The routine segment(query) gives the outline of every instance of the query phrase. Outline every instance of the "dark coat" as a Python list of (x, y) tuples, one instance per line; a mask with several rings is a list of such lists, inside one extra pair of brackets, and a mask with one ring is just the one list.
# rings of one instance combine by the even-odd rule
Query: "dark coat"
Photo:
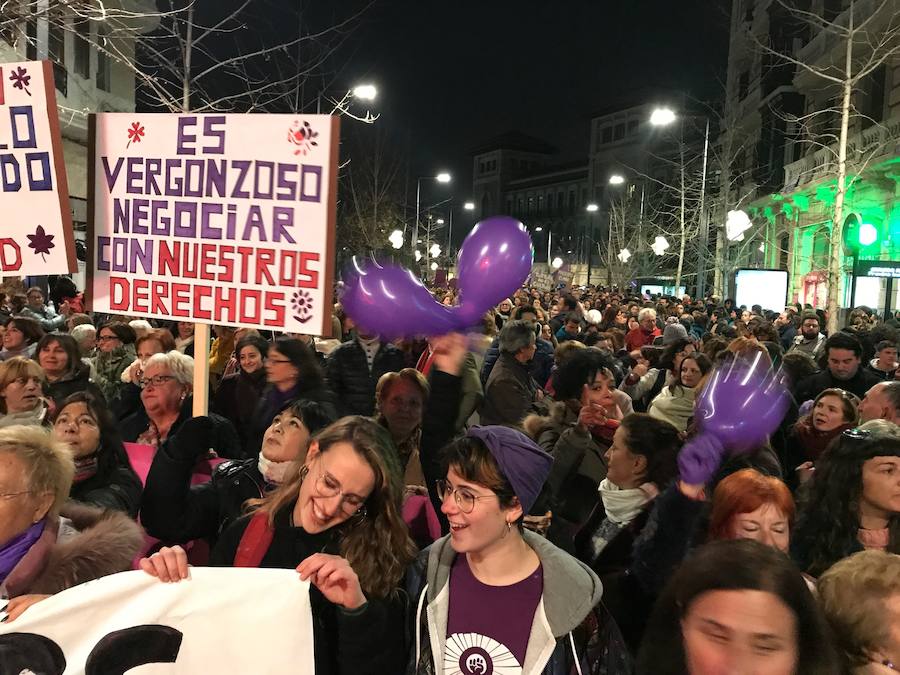
[(216, 467), (210, 481), (191, 486), (191, 477), (197, 463), (211, 448), (215, 449), (228, 439), (222, 438), (227, 431), (208, 418), (194, 418), (156, 452), (148, 474), (141, 503), (141, 521), (149, 534), (167, 543), (182, 543), (195, 539), (205, 538), (213, 546), (218, 536), (233, 522), (241, 516), (244, 503), (249, 499), (263, 497), (267, 486), (257, 467), (258, 457), (223, 463)]
[(232, 422), (236, 429), (243, 449), (249, 448), (252, 444), (250, 440), (253, 436), (256, 425), (255, 418), (256, 410), (266, 385), (266, 376), (265, 369), (260, 368), (256, 373), (248, 374), (241, 370), (225, 377), (220, 382), (210, 409)]
[(805, 378), (798, 383), (795, 392), (796, 400), (800, 406), (806, 401), (815, 399), (818, 394), (829, 388), (839, 388), (852, 393), (862, 399), (870, 388), (882, 380), (866, 369), (860, 366), (853, 378), (846, 380), (835, 379), (828, 368)]
[(142, 486), (139, 478), (131, 466), (123, 448), (119, 443), (118, 447), (100, 447), (100, 461), (97, 474), (73, 485), (70, 492), (70, 498), (76, 501), (101, 507), (126, 512), (131, 518), (136, 518), (141, 500)]
[(402, 351), (392, 344), (382, 342), (374, 358), (372, 368), (370, 373), (365, 352), (357, 340), (351, 340), (340, 345), (332, 351), (326, 362), (326, 375), (328, 385), (337, 397), (341, 414), (372, 416), (375, 408), (375, 387), (380, 377), (385, 373), (401, 371), (404, 366), (404, 356)]
[(143, 534), (139, 525), (122, 512), (105, 510), (69, 502), (64, 506), (61, 517), (49, 521), (42, 535), (10, 573), (4, 584), (9, 597), (30, 594), (54, 594), (73, 586), (105, 576), (130, 569), (132, 560), (143, 544)]
[(90, 381), (90, 368), (84, 363), (79, 361), (75, 368), (58, 380), (47, 385), (46, 392), (48, 396), (52, 398), (58, 410), (65, 399), (72, 394), (85, 391), (105, 405), (105, 399), (99, 387)]
[[(407, 657), (407, 636), (402, 627), (408, 611), (406, 596), (399, 589), (395, 596), (384, 600), (370, 598), (365, 606), (353, 612), (348, 612), (326, 600), (315, 586), (311, 584), (310, 592), (315, 650), (315, 671), (317, 675), (382, 675), (402, 673)], [(319, 552), (338, 554), (339, 548), (334, 529), (315, 535), (308, 534), (300, 528), (291, 527), (290, 515), (296, 503), (292, 502), (276, 514), (274, 537), (260, 564), (261, 568), (293, 569), (309, 556)], [(250, 520), (250, 516), (245, 516), (231, 525), (223, 534), (211, 555), (210, 564), (214, 566), (229, 566), (233, 563), (239, 543)]]
[[(554, 349), (552, 343), (537, 337), (535, 354), (530, 364), (530, 373), (539, 386), (543, 387), (549, 380), (554, 363)], [(485, 354), (480, 376), (482, 385), (486, 384), (500, 353), (498, 335), (493, 341)]]
[(485, 385), (485, 395), (480, 414), (480, 422), (485, 425), (497, 425), (518, 426), (529, 411), (532, 404), (535, 400), (537, 385), (531, 376), (528, 365), (520, 363), (512, 354), (502, 352)]

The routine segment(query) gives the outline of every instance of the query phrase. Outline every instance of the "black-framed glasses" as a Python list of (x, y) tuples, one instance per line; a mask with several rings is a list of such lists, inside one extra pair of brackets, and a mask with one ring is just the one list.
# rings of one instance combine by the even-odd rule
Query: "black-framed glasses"
[(120, 338), (114, 335), (110, 336), (111, 335), (102, 335), (97, 338), (98, 343), (99, 342), (103, 342), (114, 341), (120, 340)]
[(151, 385), (155, 387), (161, 386), (167, 382), (177, 379), (171, 375), (156, 375), (151, 377), (142, 379), (140, 380), (139, 384), (143, 389)]
[(441, 502), (445, 501), (448, 496), (452, 494), (457, 505), (463, 513), (471, 513), (474, 509), (477, 501), (481, 499), (487, 499), (497, 497), (497, 494), (485, 495), (475, 495), (466, 488), (452, 488), (448, 482), (442, 478), (436, 481), (437, 492)]

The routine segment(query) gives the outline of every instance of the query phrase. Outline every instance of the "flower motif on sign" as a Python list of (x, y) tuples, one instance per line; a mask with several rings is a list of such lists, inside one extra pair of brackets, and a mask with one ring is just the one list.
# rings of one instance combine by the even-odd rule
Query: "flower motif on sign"
[(19, 67), (12, 70), (9, 80), (13, 83), (12, 87), (25, 91), (30, 97), (31, 95), (29, 89), (31, 76), (27, 74), (27, 69), (23, 67)]
[(296, 290), (293, 295), (291, 301), (294, 319), (301, 323), (305, 323), (311, 319), (313, 315), (313, 301), (312, 297), (308, 292), (301, 290)]
[(313, 130), (308, 122), (304, 121), (295, 120), (288, 131), (288, 141), (297, 147), (294, 151), (295, 156), (301, 154), (305, 155), (319, 144), (314, 139), (320, 134)]
[(43, 227), (40, 224), (36, 229), (34, 234), (26, 235), (29, 241), (28, 247), (34, 249), (35, 254), (41, 254), (46, 263), (46, 254), (49, 254), (51, 249), (55, 248), (55, 244), (53, 243), (54, 235), (46, 233)]
[(130, 146), (132, 142), (138, 143), (141, 142), (142, 138), (145, 134), (145, 128), (138, 122), (134, 122), (127, 131), (128, 135), (128, 144), (126, 145), (126, 149)]

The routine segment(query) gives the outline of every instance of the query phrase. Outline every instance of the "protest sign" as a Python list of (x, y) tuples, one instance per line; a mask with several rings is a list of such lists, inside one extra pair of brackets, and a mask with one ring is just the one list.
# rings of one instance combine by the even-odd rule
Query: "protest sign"
[(91, 254), (91, 304), (93, 311), (312, 334), (330, 334), (334, 254), (338, 129), (337, 117), (313, 115), (129, 114), (110, 113), (91, 116), (91, 200), (89, 207)]
[(0, 63), (0, 212), (3, 218), (3, 230), (0, 234), (0, 274), (29, 275), (64, 274), (77, 271), (68, 187), (57, 111), (52, 67), (49, 61)]
[(139, 667), (139, 672), (172, 675), (195, 675), (199, 673), (274, 675), (289, 672), (295, 675), (314, 675), (313, 631), (308, 582), (301, 582), (294, 570), (227, 568), (191, 568), (191, 579), (168, 585), (141, 571), (125, 572), (76, 586), (32, 606), (14, 622), (0, 625), (0, 672), (28, 672), (46, 675), (121, 675)]

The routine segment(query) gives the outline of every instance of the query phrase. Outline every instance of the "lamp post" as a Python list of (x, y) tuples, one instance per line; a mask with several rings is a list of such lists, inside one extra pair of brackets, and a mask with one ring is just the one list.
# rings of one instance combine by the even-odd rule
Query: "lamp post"
[[(705, 207), (706, 180), (707, 176), (710, 125), (709, 117), (704, 116), (705, 124), (700, 200), (700, 229), (698, 263), (696, 296), (702, 300), (705, 296), (706, 276), (706, 249), (708, 245), (708, 218)], [(650, 123), (655, 126), (667, 126), (679, 119), (677, 114), (669, 108), (656, 108), (651, 114)], [(682, 180), (682, 220), (684, 208), (684, 164), (682, 160), (681, 164)], [(682, 233), (682, 247), (684, 244), (684, 233)], [(682, 126), (682, 140), (683, 138), (683, 124)]]
[(446, 172), (441, 172), (433, 176), (422, 176), (417, 179), (416, 202), (415, 224), (414, 235), (412, 239), (414, 250), (418, 239), (418, 235), (420, 220), (420, 202), (421, 180), (433, 180), (443, 184), (451, 182), (452, 178), (450, 174)]
[(586, 284), (590, 287), (591, 275), (591, 268), (593, 244), (594, 226), (594, 214), (598, 211), (599, 207), (596, 203), (590, 203), (586, 205), (586, 210), (589, 214), (588, 250), (587, 261), (587, 275)]
[[(365, 101), (374, 101), (377, 96), (377, 88), (372, 84), (371, 83), (360, 84), (348, 90), (340, 100), (335, 105), (329, 115), (338, 112), (350, 115), (349, 111), (345, 108), (351, 99), (357, 99)], [(377, 119), (378, 115), (373, 116), (367, 111), (366, 116), (363, 118), (353, 115), (354, 118), (367, 123), (372, 123)], [(321, 90), (317, 93), (316, 100), (316, 113), (321, 115), (321, 106), (322, 98), (325, 92)]]

